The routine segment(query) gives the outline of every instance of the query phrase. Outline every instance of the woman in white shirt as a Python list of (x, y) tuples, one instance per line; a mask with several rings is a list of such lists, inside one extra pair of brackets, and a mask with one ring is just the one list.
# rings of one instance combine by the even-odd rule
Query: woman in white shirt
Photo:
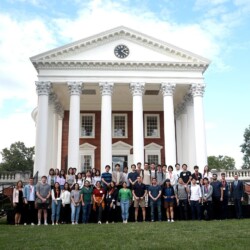
[(84, 179), (82, 178), (82, 174), (80, 173), (78, 173), (76, 179), (75, 178), (75, 183), (78, 183), (79, 185), (79, 189), (83, 189), (82, 188), (84, 184)]
[(168, 167), (168, 171), (166, 175), (167, 175), (167, 179), (170, 179), (170, 183), (173, 188), (175, 189), (176, 183), (177, 183), (176, 176), (173, 172), (173, 168), (170, 164)]
[(56, 225), (58, 225), (59, 220), (60, 216), (61, 205), (62, 201), (61, 194), (60, 184), (57, 182), (56, 181), (54, 187), (51, 192), (52, 200), (52, 213), (51, 217), (53, 226), (56, 221)]
[(212, 179), (212, 174), (209, 170), (209, 168), (207, 164), (204, 168), (203, 176), (202, 176), (204, 180), (204, 178), (208, 178), (209, 181), (213, 180)]
[(96, 170), (95, 175), (92, 179), (93, 186), (95, 187), (97, 182), (100, 181), (101, 183), (101, 178), (100, 171), (98, 170)]
[(64, 185), (64, 189), (62, 191), (62, 196), (61, 194), (62, 202), (62, 224), (66, 223), (70, 223), (71, 219), (70, 214), (71, 216), (71, 210), (70, 205), (71, 201), (70, 196), (70, 188), (68, 183), (66, 182)]

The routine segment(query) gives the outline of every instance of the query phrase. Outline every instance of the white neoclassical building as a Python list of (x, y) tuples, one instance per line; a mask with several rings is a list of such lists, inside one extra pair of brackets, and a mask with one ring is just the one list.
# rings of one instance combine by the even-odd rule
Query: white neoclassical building
[(202, 170), (207, 162), (206, 144), (203, 105), (203, 97), (205, 85), (203, 75), (209, 64), (209, 60), (165, 42), (125, 27), (118, 27), (32, 57), (31, 61), (38, 72), (38, 80), (36, 84), (38, 99), (38, 106), (31, 112), (36, 124), (35, 163), (34, 172), (39, 171), (39, 175), (48, 174), (49, 167), (66, 169), (70, 167), (76, 168), (79, 172), (95, 167), (103, 172), (105, 165), (112, 165), (118, 162), (123, 166), (139, 162), (152, 162), (173, 165), (177, 162), (181, 163), (187, 163), (190, 168), (197, 164)]

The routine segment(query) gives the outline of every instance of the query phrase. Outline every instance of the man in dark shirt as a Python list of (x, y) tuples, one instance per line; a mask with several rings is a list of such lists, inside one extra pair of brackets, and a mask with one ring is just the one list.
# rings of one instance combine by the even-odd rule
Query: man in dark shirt
[(187, 170), (187, 165), (185, 164), (183, 164), (182, 167), (183, 170), (182, 171), (180, 174), (180, 179), (181, 177), (185, 185), (186, 183), (187, 185), (190, 184), (192, 177), (191, 172)]
[(107, 165), (105, 167), (105, 171), (106, 172), (102, 173), (101, 177), (102, 185), (105, 190), (107, 190), (108, 186), (109, 187), (112, 180), (112, 175), (113, 174), (109, 173), (110, 169), (110, 167), (111, 166)]
[(194, 173), (192, 174), (192, 178), (194, 178), (195, 179), (197, 184), (200, 184), (200, 180), (202, 179), (202, 175), (203, 174), (199, 173), (199, 167), (198, 166), (194, 166)]
[(138, 215), (139, 205), (142, 209), (143, 220), (144, 222), (146, 218), (145, 201), (145, 197), (147, 194), (146, 185), (142, 183), (142, 179), (141, 176), (138, 176), (137, 178), (137, 182), (134, 184), (132, 193), (133, 193), (134, 200), (135, 214), (135, 220), (137, 223)]
[(137, 181), (137, 177), (139, 176), (138, 172), (136, 170), (136, 165), (134, 164), (131, 165), (131, 170), (132, 170), (128, 175), (128, 180), (130, 185), (129, 185), (132, 190), (133, 188), (133, 187)]
[(227, 219), (228, 213), (228, 200), (229, 186), (225, 179), (225, 173), (222, 173), (221, 176), (221, 218), (223, 219)]
[(213, 177), (213, 182), (212, 180), (211, 184), (213, 188), (212, 200), (213, 212), (213, 218), (217, 220), (220, 220), (221, 218), (221, 182), (217, 180), (217, 174), (214, 173), (212, 179)]

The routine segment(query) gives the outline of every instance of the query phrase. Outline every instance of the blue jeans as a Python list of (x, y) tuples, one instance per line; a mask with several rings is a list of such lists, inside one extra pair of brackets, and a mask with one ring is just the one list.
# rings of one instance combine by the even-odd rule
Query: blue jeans
[(129, 207), (130, 201), (128, 200), (121, 200), (120, 203), (121, 209), (121, 213), (123, 221), (128, 220), (129, 214)]
[(87, 202), (83, 203), (86, 205), (82, 206), (82, 223), (88, 223), (91, 211), (91, 203), (85, 203)]
[(151, 216), (151, 220), (155, 221), (154, 220), (154, 211), (155, 207), (157, 207), (158, 215), (158, 219), (160, 222), (162, 218), (161, 209), (161, 198), (160, 198), (156, 201), (154, 201), (150, 199)]
[[(200, 205), (199, 201), (192, 201), (191, 199), (190, 203), (192, 215), (192, 220), (195, 220), (196, 218), (199, 220), (201, 220), (201, 212)], [(196, 216), (197, 214), (197, 217)]]
[(56, 200), (52, 200), (52, 210), (51, 219), (53, 224), (55, 221), (58, 222), (60, 217), (60, 213), (61, 205), (62, 201), (60, 200), (54, 201)]
[(80, 210), (81, 206), (80, 205), (76, 206), (75, 207), (73, 203), (71, 203), (71, 221), (73, 222), (77, 222), (78, 224)]

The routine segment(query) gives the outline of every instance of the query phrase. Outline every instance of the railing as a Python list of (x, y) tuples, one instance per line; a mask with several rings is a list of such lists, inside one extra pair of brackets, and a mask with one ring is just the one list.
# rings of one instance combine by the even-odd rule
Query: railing
[(220, 171), (215, 170), (211, 170), (212, 173), (217, 173), (218, 175), (219, 180), (221, 176), (221, 173), (225, 173), (226, 180), (234, 180), (234, 175), (237, 174), (238, 174), (239, 178), (239, 180), (248, 181), (250, 182), (250, 169), (248, 170), (225, 170), (221, 169)]
[(24, 172), (18, 171), (13, 172), (7, 171), (1, 171), (0, 174), (0, 183), (14, 183), (20, 180), (24, 182), (28, 182), (29, 178), (30, 177), (32, 173), (29, 171)]

